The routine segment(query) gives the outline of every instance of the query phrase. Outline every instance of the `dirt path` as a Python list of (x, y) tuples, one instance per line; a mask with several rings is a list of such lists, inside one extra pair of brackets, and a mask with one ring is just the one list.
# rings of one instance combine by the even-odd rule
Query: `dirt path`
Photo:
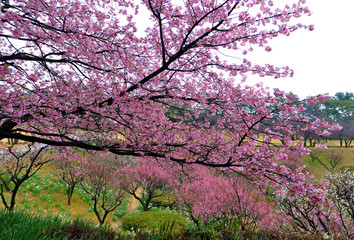
[[(136, 199), (131, 195), (130, 194), (129, 199), (128, 209), (127, 212), (129, 213), (137, 211), (137, 209), (139, 205), (139, 201)], [(121, 219), (119, 219), (115, 222), (110, 222), (110, 225), (114, 228), (118, 228), (120, 227), (122, 223)], [(136, 192), (137, 195), (140, 196), (141, 196), (142, 192), (142, 188), (138, 188), (138, 190)]]
[[(128, 212), (133, 212), (137, 211), (137, 207), (139, 206), (139, 201), (132, 196), (134, 195), (130, 195), (130, 197), (128, 207)], [(142, 188), (138, 188), (136, 192), (137, 195), (140, 196), (141, 196), (142, 192)]]

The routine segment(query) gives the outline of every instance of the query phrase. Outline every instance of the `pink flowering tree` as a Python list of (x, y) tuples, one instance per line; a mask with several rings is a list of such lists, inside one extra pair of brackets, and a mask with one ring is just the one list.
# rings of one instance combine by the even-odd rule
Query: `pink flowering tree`
[[(280, 209), (287, 215), (290, 220), (289, 222), (295, 231), (308, 232), (314, 234), (318, 234), (330, 236), (339, 236), (351, 238), (354, 236), (353, 214), (353, 184), (354, 176), (353, 172), (347, 171), (336, 173), (327, 173), (325, 181), (311, 181), (312, 176), (308, 174), (300, 174), (296, 177), (305, 179), (299, 182), (306, 182), (306, 187), (299, 187), (294, 184), (288, 187), (284, 186), (283, 191), (278, 191), (276, 195), (276, 199), (280, 205)], [(306, 192), (296, 191), (293, 188), (304, 189)], [(292, 191), (288, 190), (293, 189)]]
[(257, 192), (251, 185), (251, 183), (243, 178), (239, 177), (233, 177), (227, 180), (231, 183), (230, 184), (229, 205), (230, 207), (229, 218), (233, 219), (236, 223), (240, 226), (241, 230), (254, 230), (258, 229), (267, 230), (284, 230), (282, 229), (290, 220), (281, 212), (275, 209), (274, 210), (274, 205), (266, 201), (265, 197)]
[(36, 173), (45, 165), (53, 160), (52, 156), (49, 155), (47, 151), (47, 146), (41, 146), (31, 144), (27, 145), (12, 145), (6, 150), (0, 150), (0, 197), (2, 201), (4, 208), (9, 211), (13, 211), (16, 204), (16, 197), (19, 190), (21, 186), (25, 181), (29, 179)]
[(181, 209), (187, 213), (196, 225), (198, 227), (206, 226), (211, 224), (219, 229), (252, 230), (258, 229), (269, 230), (274, 230), (286, 222), (286, 218), (281, 213), (273, 210), (273, 206), (266, 202), (265, 199), (252, 188), (250, 183), (245, 179), (237, 176), (212, 173), (211, 171), (204, 167), (193, 167), (178, 189), (176, 189), (177, 203)]
[(80, 184), (90, 199), (93, 206), (93, 210), (100, 224), (103, 225), (109, 213), (113, 211), (121, 204), (123, 199), (125, 195), (125, 190), (116, 184), (114, 177), (114, 172), (121, 167), (119, 163), (110, 153), (105, 152), (103, 153), (97, 154), (88, 153), (87, 160), (87, 164), (85, 170), (87, 174), (83, 181)]
[[(276, 78), (292, 76), (294, 72), (287, 66), (259, 65), (246, 58), (249, 51), (272, 51), (271, 40), (282, 35), (288, 35), (300, 29), (313, 31), (313, 26), (302, 25), (297, 18), (311, 14), (304, 1), (293, 0), (277, 4), (270, 0), (176, 1), (154, 0), (133, 1), (127, 0), (59, 0), (1, 0), (0, 31), (0, 139), (7, 138), (64, 147), (77, 147), (89, 150), (107, 151), (120, 155), (147, 156), (180, 163), (193, 163), (213, 167), (224, 167), (251, 177), (264, 188), (269, 181), (281, 185), (290, 181), (303, 188), (308, 185), (298, 183), (288, 168), (278, 166), (276, 159), (286, 159), (290, 149), (304, 155), (309, 153), (303, 146), (304, 138), (294, 137), (297, 131), (313, 130), (317, 134), (326, 136), (331, 125), (321, 120), (313, 120), (300, 113), (305, 110), (302, 104), (295, 104), (296, 95), (278, 90), (268, 91), (259, 86), (247, 86), (244, 82), (249, 74), (253, 74), (257, 77), (272, 76)], [(303, 100), (308, 106), (329, 98), (320, 95)], [(301, 128), (294, 128), (293, 121), (301, 122)], [(200, 121), (201, 113), (204, 120)]]
[(332, 150), (326, 154), (325, 157), (327, 158), (332, 169), (335, 170), (338, 165), (339, 164), (344, 160), (343, 151), (341, 150), (336, 150), (338, 151)]
[[(287, 191), (277, 196), (277, 200), (280, 204), (282, 211), (292, 219), (291, 223), (295, 231), (302, 231), (309, 232), (315, 234), (330, 234), (329, 224), (331, 220), (331, 212), (329, 208), (325, 208), (322, 203), (322, 199), (325, 199), (326, 193), (327, 191), (324, 185), (317, 185), (308, 184), (312, 187), (308, 187), (308, 191), (311, 191), (311, 188), (313, 192), (309, 193), (299, 194), (289, 194)], [(332, 202), (327, 202), (328, 207), (331, 203)]]
[[(143, 207), (143, 211), (147, 211), (152, 208), (152, 200), (161, 197), (166, 197), (170, 196), (174, 189), (176, 185), (176, 178), (172, 170), (171, 166), (166, 165), (164, 166), (160, 163), (150, 159), (141, 158), (136, 160), (133, 164), (129, 164), (116, 171), (115, 173), (117, 180), (117, 184), (124, 189), (136, 199), (137, 199), (142, 206)], [(142, 190), (141, 195), (138, 189)]]
[(83, 181), (86, 176), (87, 172), (87, 166), (86, 155), (72, 149), (65, 148), (60, 150), (57, 154), (54, 162), (56, 169), (56, 175), (60, 181), (64, 184), (67, 196), (67, 202), (70, 206), (72, 196), (77, 185)]

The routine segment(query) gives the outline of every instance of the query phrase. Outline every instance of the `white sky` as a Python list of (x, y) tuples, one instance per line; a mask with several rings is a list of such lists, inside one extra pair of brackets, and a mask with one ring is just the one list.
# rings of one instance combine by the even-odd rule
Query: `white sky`
[(260, 78), (255, 75), (250, 75), (246, 83), (251, 84), (258, 82), (264, 82), (264, 85), (273, 88), (277, 88), (287, 91), (291, 91), (296, 94), (301, 98), (322, 93), (328, 93), (332, 96), (337, 92), (354, 92), (354, 0), (308, 0), (307, 4), (313, 13), (312, 17), (304, 17), (299, 19), (300, 22), (315, 25), (315, 30), (311, 32), (306, 30), (299, 30), (295, 32), (288, 37), (282, 36), (272, 40), (269, 43), (273, 50), (269, 53), (257, 48), (252, 56), (246, 57), (256, 63), (267, 63), (279, 66), (290, 66), (295, 72), (293, 79), (289, 77), (280, 79), (266, 78)]

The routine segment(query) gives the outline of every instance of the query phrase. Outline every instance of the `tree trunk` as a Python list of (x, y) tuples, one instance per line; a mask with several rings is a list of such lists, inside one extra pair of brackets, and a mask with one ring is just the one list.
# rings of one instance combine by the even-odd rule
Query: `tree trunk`
[(10, 205), (8, 209), (8, 211), (13, 211), (16, 203), (16, 196), (20, 186), (23, 182), (24, 181), (18, 181), (20, 182), (16, 183), (14, 188), (12, 192), (11, 198)]
[(94, 209), (93, 209), (96, 216), (98, 220), (100, 225), (103, 225), (104, 223), (104, 218), (101, 218), (101, 217), (98, 211), (97, 206), (97, 201), (95, 201), (94, 204)]
[(67, 195), (67, 203), (69, 207), (71, 204), (71, 200), (74, 190), (75, 186), (71, 186), (66, 189)]

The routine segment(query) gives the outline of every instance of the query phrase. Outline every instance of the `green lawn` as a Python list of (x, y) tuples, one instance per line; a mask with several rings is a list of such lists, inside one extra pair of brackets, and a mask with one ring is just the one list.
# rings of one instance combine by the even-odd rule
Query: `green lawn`
[[(324, 163), (330, 171), (339, 171), (342, 169), (347, 167), (352, 168), (354, 167), (354, 148), (345, 148), (333, 147), (329, 147), (326, 149), (318, 149), (310, 148), (318, 157), (322, 163)], [(307, 166), (306, 170), (307, 170), (313, 174), (316, 178), (320, 178), (324, 176), (325, 175), (327, 171), (326, 169), (319, 161), (315, 160), (313, 161), (310, 156), (307, 156), (303, 158), (303, 163)], [(330, 160), (327, 155), (330, 154), (336, 154), (341, 155), (343, 156), (343, 160), (339, 162), (339, 163), (334, 170), (331, 166), (330, 161)]]

